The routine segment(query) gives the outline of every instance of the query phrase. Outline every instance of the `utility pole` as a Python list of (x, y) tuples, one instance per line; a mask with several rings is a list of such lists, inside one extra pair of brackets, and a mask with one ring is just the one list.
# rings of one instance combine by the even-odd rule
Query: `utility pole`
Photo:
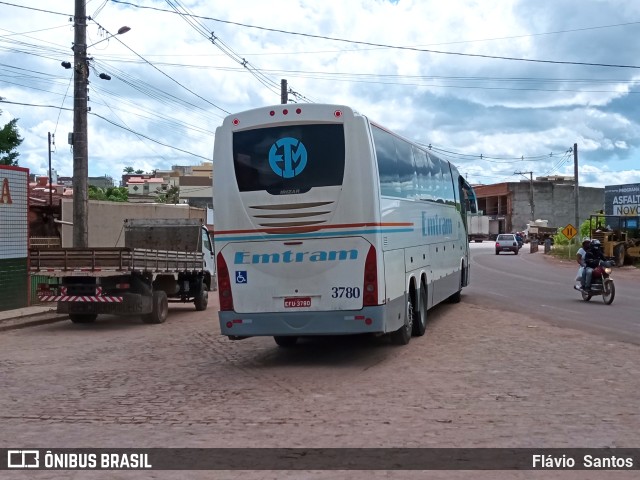
[(73, 247), (88, 248), (88, 137), (87, 133), (88, 99), (88, 69), (86, 35), (87, 18), (86, 13), (86, 0), (75, 0), (74, 33), (74, 114), (72, 139), (73, 153)]
[(574, 159), (574, 190), (575, 212), (575, 227), (579, 234), (580, 233), (579, 210), (579, 189), (578, 166), (578, 148), (577, 143), (574, 143), (573, 149)]
[(52, 204), (52, 166), (51, 155), (52, 135), (49, 131), (48, 134), (48, 162), (49, 170), (48, 168), (49, 186), (49, 206), (51, 210)]
[(285, 79), (281, 79), (281, 104), (287, 104), (288, 102), (288, 91), (287, 80)]
[(534, 201), (533, 180), (533, 172), (523, 172), (517, 171), (519, 172), (514, 172), (514, 174), (522, 175), (526, 178), (525, 174), (529, 174), (530, 190), (530, 199), (531, 219), (533, 221), (535, 221), (535, 212)]

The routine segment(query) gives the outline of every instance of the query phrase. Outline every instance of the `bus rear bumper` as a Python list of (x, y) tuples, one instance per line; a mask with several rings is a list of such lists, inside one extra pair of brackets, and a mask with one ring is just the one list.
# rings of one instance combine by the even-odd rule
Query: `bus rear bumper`
[(223, 335), (238, 337), (261, 336), (288, 336), (341, 335), (372, 333), (385, 333), (384, 305), (372, 307), (367, 307), (357, 311), (306, 312), (279, 312), (243, 314), (225, 311), (219, 312), (220, 328)]

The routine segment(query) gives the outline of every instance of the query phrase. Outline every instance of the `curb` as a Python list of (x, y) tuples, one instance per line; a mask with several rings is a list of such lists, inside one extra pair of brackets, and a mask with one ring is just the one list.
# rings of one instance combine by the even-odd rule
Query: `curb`
[(48, 312), (25, 315), (0, 321), (0, 332), (8, 331), (46, 324), (54, 323), (60, 321), (67, 320), (69, 317), (65, 314), (59, 314), (54, 311)]

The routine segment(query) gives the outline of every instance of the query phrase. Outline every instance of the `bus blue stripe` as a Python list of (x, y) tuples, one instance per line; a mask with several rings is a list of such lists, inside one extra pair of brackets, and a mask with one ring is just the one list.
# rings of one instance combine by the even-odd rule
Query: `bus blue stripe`
[(216, 241), (236, 241), (253, 240), (276, 239), (280, 240), (285, 239), (313, 238), (322, 237), (339, 237), (352, 235), (396, 233), (409, 233), (415, 230), (412, 228), (400, 228), (396, 229), (382, 229), (362, 230), (327, 232), (318, 232), (295, 234), (268, 234), (244, 236), (235, 236), (217, 235), (213, 234)]

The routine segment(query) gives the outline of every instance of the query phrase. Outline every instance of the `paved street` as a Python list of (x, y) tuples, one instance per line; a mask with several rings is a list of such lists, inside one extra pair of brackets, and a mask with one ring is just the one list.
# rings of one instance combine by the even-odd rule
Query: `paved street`
[[(639, 441), (640, 346), (580, 331), (556, 327), (530, 316), (464, 302), (457, 305), (443, 305), (432, 311), (426, 337), (415, 339), (406, 347), (393, 346), (384, 338), (315, 339), (288, 351), (277, 347), (271, 338), (254, 338), (233, 343), (220, 335), (216, 319), (217, 301), (212, 301), (206, 312), (195, 312), (192, 305), (171, 305), (169, 319), (164, 325), (146, 325), (135, 319), (104, 317), (92, 325), (75, 325), (67, 321), (0, 333), (0, 414), (2, 447), (409, 447), (638, 447)], [(336, 476), (336, 472), (38, 472), (9, 477), (15, 478), (427, 478), (424, 472), (352, 472)], [(557, 478), (545, 472), (472, 472), (472, 478)], [(428, 478), (468, 478), (470, 472), (428, 472)], [(606, 478), (603, 473), (563, 472), (562, 478)], [(632, 472), (617, 472), (614, 478), (633, 478)]]

